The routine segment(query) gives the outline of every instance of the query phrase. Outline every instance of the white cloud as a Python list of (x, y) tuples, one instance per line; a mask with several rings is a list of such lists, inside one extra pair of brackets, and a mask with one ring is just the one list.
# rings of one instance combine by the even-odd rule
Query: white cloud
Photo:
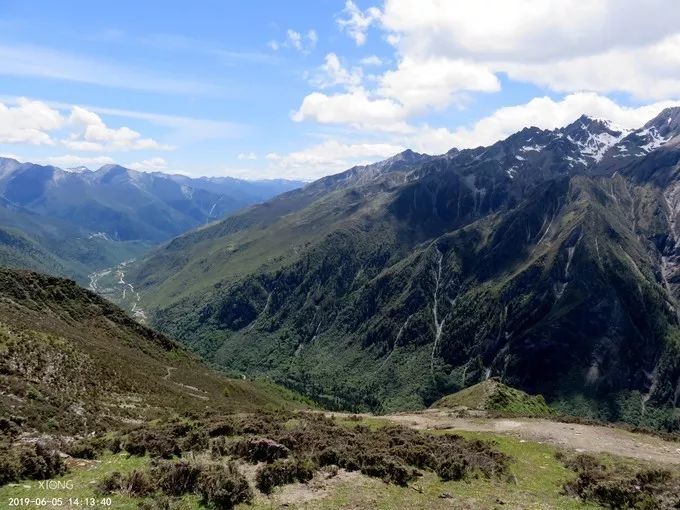
[(354, 68), (351, 70), (346, 69), (341, 63), (339, 57), (334, 53), (330, 53), (326, 55), (324, 64), (321, 65), (310, 81), (312, 84), (321, 89), (329, 88), (335, 86), (342, 86), (348, 89), (355, 89), (361, 85), (362, 79), (362, 72), (361, 68)]
[(277, 51), (282, 48), (292, 48), (304, 54), (309, 54), (315, 48), (318, 41), (318, 35), (315, 29), (308, 30), (306, 34), (300, 32), (290, 28), (286, 32), (286, 39), (280, 42), (275, 40), (272, 40), (267, 43), (268, 47), (274, 51)]
[(379, 9), (375, 7), (369, 7), (366, 11), (362, 11), (352, 0), (347, 0), (342, 13), (344, 17), (338, 17), (336, 21), (341, 30), (344, 30), (355, 42), (357, 46), (363, 45), (366, 41), (366, 34), (369, 27), (380, 19), (381, 14)]
[(380, 131), (405, 132), (410, 129), (404, 120), (406, 114), (402, 106), (390, 99), (369, 97), (366, 91), (361, 88), (350, 92), (331, 95), (315, 92), (306, 96), (300, 107), (291, 117), (297, 122), (309, 120), (325, 124), (347, 124), (360, 129), (372, 129)]
[(680, 33), (666, 38), (654, 44), (639, 48), (615, 48), (596, 55), (570, 58), (548, 63), (510, 63), (501, 65), (511, 78), (539, 84), (556, 91), (566, 92), (582, 90), (587, 90), (605, 93), (617, 91), (628, 92), (640, 99), (660, 99), (680, 96)]
[(367, 164), (390, 156), (404, 150), (403, 146), (389, 143), (343, 143), (339, 141), (330, 139), (302, 150), (281, 155), (276, 153), (267, 154), (266, 159), (272, 164), (269, 168), (257, 174), (273, 178), (282, 178), (310, 180), (341, 171), (358, 164)]
[(375, 55), (370, 55), (365, 57), (360, 60), (360, 63), (365, 66), (379, 66), (383, 65), (383, 62), (381, 58)]
[(46, 157), (44, 161), (51, 165), (63, 168), (68, 168), (82, 166), (86, 166), (99, 167), (108, 164), (112, 164), (115, 162), (112, 158), (107, 156), (85, 157), (70, 154), (68, 155)]
[(488, 60), (517, 61), (543, 61), (575, 56), (594, 55), (616, 47), (633, 47), (647, 45), (677, 32), (680, 21), (680, 10), (674, 0), (596, 0), (585, 2), (578, 0), (487, 0), (476, 2), (465, 0), (386, 0), (381, 18), (384, 29), (398, 35), (398, 44), (400, 51), (411, 54), (465, 57)]
[(74, 131), (66, 138), (61, 141), (69, 149), (81, 151), (131, 150), (148, 149), (171, 149), (171, 147), (161, 145), (151, 138), (142, 138), (139, 133), (127, 127), (111, 128), (106, 125), (99, 115), (82, 107), (74, 106), (68, 120), (69, 125)]
[(453, 60), (439, 57), (420, 60), (416, 60), (410, 57), (405, 57), (400, 61), (396, 70), (386, 72), (380, 79), (379, 95), (391, 98), (399, 102), (411, 113), (419, 113), (429, 108), (443, 108), (462, 99), (460, 93), (470, 91), (495, 92), (500, 90), (500, 83), (497, 77), (493, 73), (483, 66), (457, 59)]
[(14, 105), (7, 106), (0, 101), (0, 143), (9, 143), (16, 144), (20, 143), (36, 145), (46, 144), (51, 145), (55, 143), (48, 132), (61, 128), (65, 121), (60, 113), (43, 102), (29, 100), (25, 98), (19, 98)]
[(307, 95), (292, 119), (298, 121), (308, 120), (328, 124), (347, 124), (362, 129), (374, 129), (382, 131), (402, 132), (410, 130), (405, 121), (410, 116), (424, 112), (432, 108), (443, 108), (457, 102), (462, 103), (468, 91), (494, 92), (501, 88), (495, 75), (484, 68), (467, 62), (438, 59), (417, 62), (407, 58), (401, 61), (397, 70), (387, 72), (377, 79), (379, 87), (371, 92), (361, 86), (362, 78), (361, 68), (349, 71), (342, 66), (338, 57), (332, 53), (326, 56), (325, 62), (311, 82), (321, 89), (337, 85), (345, 86), (346, 92), (331, 94), (316, 92)]
[(240, 153), (237, 155), (237, 159), (240, 160), (254, 160), (258, 159), (256, 153), (252, 152), (247, 152), (249, 153)]
[(141, 171), (162, 171), (167, 169), (167, 163), (163, 158), (159, 157), (152, 157), (152, 158), (145, 160), (124, 165), (131, 169)]
[(410, 60), (420, 67), (429, 60), (452, 61), (462, 60), (493, 73), (505, 72), (513, 79), (534, 83), (562, 92), (595, 91), (605, 93), (619, 91), (644, 99), (661, 99), (679, 96), (680, 87), (680, 11), (675, 0), (597, 0), (586, 2), (575, 0), (487, 0), (479, 3), (462, 0), (424, 0), (416, 3), (405, 0), (386, 0), (381, 18), (382, 27), (403, 61)]
[(491, 144), (529, 126), (534, 126), (544, 129), (553, 129), (564, 126), (574, 121), (583, 114), (607, 119), (624, 128), (638, 128), (654, 117), (664, 108), (679, 105), (680, 101), (665, 101), (638, 107), (623, 107), (607, 97), (593, 93), (575, 93), (557, 101), (547, 97), (537, 97), (525, 104), (501, 108), (477, 122), (470, 128), (459, 128), (450, 134), (450, 147), (465, 148)]

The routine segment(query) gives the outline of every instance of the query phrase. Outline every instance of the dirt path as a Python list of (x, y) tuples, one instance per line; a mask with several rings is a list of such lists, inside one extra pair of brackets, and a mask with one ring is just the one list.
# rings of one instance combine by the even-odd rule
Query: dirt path
[(531, 441), (549, 443), (560, 447), (574, 450), (579, 452), (604, 453), (662, 463), (680, 465), (680, 442), (666, 441), (650, 435), (629, 432), (619, 428), (556, 422), (543, 419), (519, 418), (515, 419), (481, 418), (458, 418), (445, 411), (435, 410), (428, 410), (423, 412), (388, 415), (381, 418), (420, 430), (445, 429), (486, 432), (505, 434)]

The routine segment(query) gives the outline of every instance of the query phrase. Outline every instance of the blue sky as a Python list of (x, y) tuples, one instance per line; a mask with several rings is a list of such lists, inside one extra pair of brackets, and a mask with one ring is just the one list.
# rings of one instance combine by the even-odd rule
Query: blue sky
[(434, 0), (338, 1), (160, 2), (0, 1), (0, 154), (64, 167), (115, 162), (139, 169), (202, 175), (231, 175), (248, 178), (316, 178), (361, 163), (378, 160), (406, 148), (432, 153), (490, 143), (530, 124), (546, 128), (559, 127), (584, 113), (609, 118), (625, 127), (636, 127), (680, 96), (680, 6), (673, 0), (649, 0), (645, 3), (626, 0), (522, 0), (442, 1)]

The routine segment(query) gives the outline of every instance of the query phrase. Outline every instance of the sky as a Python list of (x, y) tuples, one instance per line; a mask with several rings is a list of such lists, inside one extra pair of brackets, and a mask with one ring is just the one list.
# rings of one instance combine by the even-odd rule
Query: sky
[(115, 2), (0, 0), (0, 156), (67, 168), (117, 163), (136, 170), (255, 179), (314, 179), (396, 154), (406, 148), (432, 154), (493, 143), (528, 125), (553, 130), (585, 114), (608, 119), (625, 128), (638, 128), (665, 107), (680, 104), (680, 3), (675, 0), (360, 0), (138, 1), (119, 0)]

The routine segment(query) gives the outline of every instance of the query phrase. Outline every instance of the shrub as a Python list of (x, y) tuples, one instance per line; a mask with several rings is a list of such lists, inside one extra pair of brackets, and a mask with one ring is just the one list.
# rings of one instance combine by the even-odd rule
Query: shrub
[(207, 427), (207, 431), (208, 435), (212, 438), (224, 436), (232, 436), (237, 435), (240, 431), (240, 429), (233, 420), (224, 420), (213, 424)]
[(181, 443), (181, 451), (203, 451), (209, 449), (209, 436), (205, 431), (201, 430), (191, 430), (186, 435)]
[(35, 479), (40, 480), (48, 479), (66, 473), (66, 468), (61, 458), (57, 452), (48, 448), (39, 442), (33, 445), (25, 446), (20, 449), (19, 454), (19, 463), (21, 467), (21, 478)]
[(198, 478), (201, 472), (201, 466), (185, 461), (178, 461), (176, 462), (162, 462), (157, 464), (152, 470), (152, 477), (156, 482), (158, 488), (168, 495), (179, 496), (191, 492), (195, 490)]
[(303, 483), (312, 479), (314, 474), (315, 466), (311, 461), (298, 459), (294, 460), (278, 460), (270, 464), (265, 465), (259, 468), (256, 474), (256, 485), (259, 490), (266, 494), (270, 494), (275, 487), (292, 483), (298, 481)]
[(289, 448), (270, 439), (266, 438), (247, 438), (234, 443), (231, 452), (238, 457), (246, 459), (252, 462), (272, 462), (276, 460), (288, 457), (290, 453)]
[(442, 461), (436, 466), (435, 471), (443, 481), (460, 480), (464, 478), (468, 468), (467, 462), (462, 458), (455, 458), (451, 457)]
[(19, 459), (9, 447), (0, 448), (0, 486), (9, 483), (17, 481), (21, 478), (22, 471)]
[(370, 455), (363, 456), (360, 469), (363, 474), (374, 477), (381, 478), (384, 482), (404, 486), (410, 481), (419, 475), (415, 470), (407, 468), (395, 459), (387, 456), (370, 454)]
[(637, 471), (625, 466), (616, 466), (608, 469), (591, 456), (579, 455), (570, 459), (565, 459), (564, 464), (578, 472), (578, 477), (564, 485), (566, 493), (579, 498), (584, 501), (594, 502), (607, 508), (668, 510), (680, 508), (680, 479), (669, 471), (657, 469), (645, 469)]
[(155, 431), (141, 430), (129, 433), (122, 446), (125, 451), (132, 455), (142, 456), (147, 453), (154, 457), (159, 457), (169, 459), (176, 455), (180, 455), (181, 451), (176, 441), (172, 438), (161, 434)]
[(236, 504), (251, 502), (253, 498), (253, 493), (246, 479), (237, 469), (233, 464), (222, 465), (220, 464), (211, 464), (206, 466), (201, 472), (197, 481), (196, 491), (201, 498), (203, 504), (214, 508), (223, 509), (232, 509)]
[(97, 482), (96, 487), (96, 491), (100, 493), (107, 494), (114, 492), (119, 490), (121, 485), (122, 476), (120, 472), (114, 471), (107, 476)]
[(66, 453), (72, 457), (82, 459), (95, 459), (98, 455), (100, 451), (97, 446), (92, 442), (88, 440), (80, 440), (72, 443), (66, 448)]
[(98, 491), (106, 494), (114, 492), (118, 492), (125, 495), (137, 497), (142, 496), (146, 496), (156, 491), (152, 480), (148, 473), (138, 470), (134, 470), (124, 475), (118, 472), (113, 472), (98, 483), (97, 486)]
[(105, 442), (105, 447), (115, 454), (122, 451), (122, 440), (120, 436), (114, 436)]

